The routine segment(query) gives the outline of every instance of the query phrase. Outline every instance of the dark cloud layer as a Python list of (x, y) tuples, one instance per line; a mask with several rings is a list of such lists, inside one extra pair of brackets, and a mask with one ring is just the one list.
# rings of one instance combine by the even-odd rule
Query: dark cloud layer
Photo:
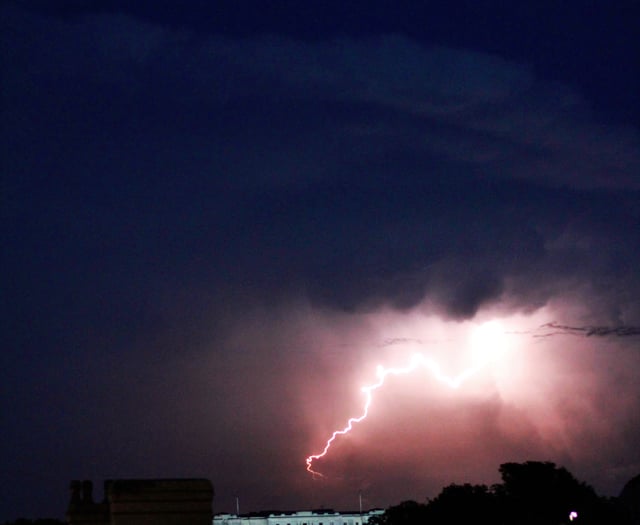
[[(42, 34), (42, 44), (17, 45), (16, 58), (23, 65), (7, 88), (10, 107), (7, 130), (20, 123), (19, 131), (44, 126), (53, 133), (17, 143), (8, 168), (15, 172), (31, 168), (16, 187), (17, 199), (26, 193), (59, 221), (59, 236), (71, 244), (69, 228), (96, 253), (114, 246), (126, 263), (133, 258), (144, 260), (171, 249), (168, 265), (183, 256), (178, 274), (197, 257), (216, 260), (211, 266), (225, 281), (250, 279), (257, 288), (280, 285), (285, 274), (315, 298), (349, 309), (377, 300), (408, 308), (430, 294), (452, 315), (470, 317), (480, 305), (505, 293), (505, 278), (519, 287), (546, 272), (555, 276), (580, 249), (575, 242), (617, 245), (595, 269), (584, 268), (584, 279), (604, 278), (638, 250), (636, 236), (626, 236), (639, 223), (635, 207), (640, 169), (637, 131), (595, 124), (577, 93), (535, 80), (525, 67), (486, 54), (420, 46), (400, 37), (304, 43), (283, 39), (199, 39), (118, 16), (102, 16), (68, 22), (44, 20), (30, 29)], [(116, 240), (107, 239), (97, 239), (116, 231)]]
[[(640, 137), (632, 119), (606, 118), (587, 95), (560, 75), (556, 80), (510, 52), (427, 41), (403, 31), (331, 32), (311, 39), (286, 31), (205, 31), (193, 24), (114, 7), (58, 16), (43, 12), (36, 1), (26, 11), (15, 5), (2, 8), (2, 143), (3, 329), (6, 351), (1, 358), (4, 493), (11, 494), (17, 506), (0, 506), (1, 513), (28, 512), (28, 497), (18, 485), (43, 492), (71, 477), (200, 475), (219, 478), (220, 493), (247, 492), (253, 508), (327, 503), (346, 488), (341, 482), (317, 490), (299, 477), (300, 462), (326, 432), (352, 413), (341, 405), (384, 340), (417, 341), (419, 334), (384, 332), (379, 315), (423, 314), (459, 324), (494, 308), (506, 314), (532, 314), (546, 306), (567, 317), (547, 326), (561, 334), (636, 336), (640, 322), (638, 262), (640, 243)], [(478, 483), (501, 463), (500, 448), (512, 459), (551, 453), (590, 474), (640, 460), (628, 445), (639, 437), (637, 421), (627, 415), (638, 407), (637, 384), (627, 375), (638, 367), (637, 338), (629, 337), (616, 358), (621, 409), (606, 418), (612, 429), (593, 432), (594, 440), (618, 437), (622, 445), (603, 460), (569, 448), (593, 428), (588, 416), (602, 413), (601, 397), (614, 380), (583, 372), (584, 413), (568, 392), (558, 392), (552, 412), (565, 422), (575, 415), (585, 426), (561, 434), (542, 429), (538, 419), (499, 394), (462, 408), (450, 428), (451, 449), (420, 425), (429, 447), (419, 465), (431, 464), (439, 474), (407, 473), (412, 455), (396, 451), (386, 456), (365, 436), (348, 443), (337, 457), (370, 489), (371, 505), (387, 504), (448, 482), (456, 473)], [(462, 427), (488, 447), (468, 453), (483, 466), (472, 474), (450, 460), (468, 448)], [(572, 353), (556, 362), (552, 352), (543, 374), (571, 378)], [(442, 425), (453, 409), (443, 401), (430, 415)], [(600, 483), (609, 492), (627, 474), (625, 470)], [(373, 472), (377, 468), (396, 481), (396, 493)], [(384, 457), (376, 468), (367, 461), (373, 452)], [(38, 465), (52, 463), (36, 485)], [(409, 408), (398, 426), (413, 422)], [(56, 512), (40, 499), (37, 510)], [(421, 445), (409, 441), (407, 449), (417, 453)], [(371, 426), (385, 436), (382, 422)]]

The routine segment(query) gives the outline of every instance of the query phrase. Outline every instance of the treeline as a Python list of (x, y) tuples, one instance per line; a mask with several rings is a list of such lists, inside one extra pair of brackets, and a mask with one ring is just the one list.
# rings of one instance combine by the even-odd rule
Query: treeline
[(505, 463), (499, 467), (502, 483), (491, 486), (466, 484), (453, 484), (444, 488), (437, 497), (424, 503), (407, 501), (387, 509), (384, 514), (371, 518), (368, 525), (455, 525), (460, 524), (529, 525), (634, 525), (638, 522), (631, 509), (616, 498), (601, 497), (589, 486), (579, 481), (565, 469), (550, 462), (530, 462), (520, 463)]

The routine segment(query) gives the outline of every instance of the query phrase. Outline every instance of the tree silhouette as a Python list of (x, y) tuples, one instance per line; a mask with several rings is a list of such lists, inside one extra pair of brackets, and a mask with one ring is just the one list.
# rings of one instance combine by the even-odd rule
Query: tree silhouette
[[(453, 525), (475, 523), (490, 523), (494, 525), (599, 525), (627, 525), (631, 522), (613, 500), (599, 497), (591, 487), (579, 481), (563, 467), (557, 467), (554, 463), (529, 461), (524, 463), (505, 463), (498, 468), (503, 482), (489, 488), (485, 485), (453, 484), (445, 487), (437, 497), (424, 504), (413, 501), (406, 501), (397, 506), (391, 507), (382, 515), (371, 519), (369, 525)], [(572, 521), (569, 513), (575, 513)]]
[(537, 462), (529, 461), (522, 464), (514, 463), (503, 463), (499, 469), (504, 483), (493, 487), (493, 491), (499, 501), (499, 505), (508, 516), (507, 523), (525, 525), (543, 523), (552, 525), (569, 523), (570, 512), (578, 513), (576, 522), (582, 525), (610, 523), (604, 515), (612, 511), (603, 499), (599, 498), (591, 487), (577, 480), (563, 467), (557, 467), (553, 462)]
[(411, 500), (407, 500), (395, 506), (390, 507), (381, 515), (372, 517), (368, 522), (369, 525), (424, 525), (426, 514), (426, 506)]
[(495, 496), (486, 485), (475, 485), (467, 484), (459, 485), (453, 484), (444, 488), (440, 494), (428, 503), (426, 510), (427, 522), (434, 525), (447, 524), (492, 523), (498, 523), (500, 518), (499, 508)]

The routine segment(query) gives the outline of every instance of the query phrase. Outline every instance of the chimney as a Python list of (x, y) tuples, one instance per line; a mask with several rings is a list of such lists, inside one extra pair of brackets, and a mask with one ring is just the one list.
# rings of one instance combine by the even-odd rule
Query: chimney
[(73, 480), (70, 484), (70, 489), (71, 493), (70, 504), (76, 504), (80, 503), (81, 499), (81, 493), (82, 485), (79, 480)]
[(93, 503), (93, 497), (92, 493), (93, 489), (93, 483), (89, 480), (84, 480), (82, 483), (82, 503)]

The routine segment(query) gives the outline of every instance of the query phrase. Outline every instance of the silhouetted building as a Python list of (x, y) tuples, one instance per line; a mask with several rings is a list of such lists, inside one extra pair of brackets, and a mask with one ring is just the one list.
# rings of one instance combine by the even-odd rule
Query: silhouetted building
[(310, 511), (294, 511), (290, 512), (274, 511), (268, 511), (237, 515), (233, 514), (220, 514), (215, 516), (213, 520), (213, 525), (366, 525), (369, 520), (372, 516), (380, 515), (385, 512), (381, 509), (377, 509), (366, 511), (361, 513), (357, 511), (347, 512), (338, 512), (328, 509)]
[(70, 525), (211, 525), (213, 517), (212, 509), (213, 487), (210, 481), (205, 479), (173, 479), (135, 480), (107, 480), (104, 484), (104, 500), (100, 503), (93, 502), (92, 481), (71, 481), (71, 497), (67, 513), (67, 520)]

